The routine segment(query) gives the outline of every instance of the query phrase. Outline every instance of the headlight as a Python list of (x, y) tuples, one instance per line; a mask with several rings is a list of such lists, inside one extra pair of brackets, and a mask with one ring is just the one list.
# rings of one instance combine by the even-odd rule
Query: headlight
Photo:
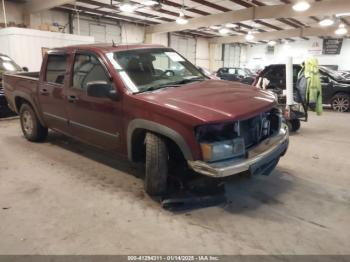
[(241, 137), (239, 137), (239, 122), (231, 122), (223, 123), (200, 126), (196, 128), (196, 138), (200, 145), (202, 153), (203, 160), (208, 162), (212, 162), (231, 158), (244, 155), (245, 153), (245, 148), (244, 139)]
[(244, 139), (242, 138), (236, 138), (234, 139), (211, 143), (200, 143), (201, 148), (202, 152), (202, 156), (204, 161), (211, 162), (228, 159), (231, 158), (243, 156), (245, 154), (245, 150)]

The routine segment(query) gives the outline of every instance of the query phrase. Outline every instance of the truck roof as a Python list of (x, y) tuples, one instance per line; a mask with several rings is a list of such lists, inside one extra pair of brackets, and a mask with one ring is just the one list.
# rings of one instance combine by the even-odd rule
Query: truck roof
[(166, 48), (166, 47), (162, 45), (148, 44), (122, 44), (102, 43), (96, 43), (92, 44), (75, 45), (50, 49), (50, 51), (61, 51), (75, 49), (94, 51), (99, 50), (105, 52), (121, 51), (138, 49), (155, 48)]

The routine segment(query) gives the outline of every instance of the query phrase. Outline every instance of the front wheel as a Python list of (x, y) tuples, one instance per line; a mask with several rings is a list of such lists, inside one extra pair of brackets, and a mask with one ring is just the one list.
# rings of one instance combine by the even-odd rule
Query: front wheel
[(37, 142), (42, 141), (46, 139), (48, 133), (48, 129), (43, 126), (42, 126), (35, 113), (33, 109), (29, 104), (25, 103), (21, 106), (20, 111), (20, 121), (22, 130), (24, 135), (26, 139), (33, 142)]
[(349, 111), (350, 107), (350, 99), (349, 95), (345, 94), (338, 94), (334, 96), (331, 101), (331, 104), (334, 111), (343, 112)]
[(151, 133), (147, 133), (145, 138), (146, 150), (145, 178), (145, 184), (144, 182), (145, 191), (150, 195), (161, 195), (165, 193), (167, 189), (168, 160), (169, 158), (168, 150), (165, 139), (155, 134)]
[(294, 120), (290, 120), (292, 128), (292, 132), (295, 132), (299, 130), (301, 125), (300, 120), (298, 119), (292, 119)]

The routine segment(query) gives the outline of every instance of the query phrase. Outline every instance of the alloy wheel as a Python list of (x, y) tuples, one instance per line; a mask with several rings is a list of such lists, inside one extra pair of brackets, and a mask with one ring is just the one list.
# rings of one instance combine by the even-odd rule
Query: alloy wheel
[(337, 97), (333, 100), (333, 104), (332, 105), (334, 110), (340, 112), (344, 112), (348, 111), (350, 102), (349, 103), (349, 99), (345, 97), (343, 97), (339, 96), (341, 97)]

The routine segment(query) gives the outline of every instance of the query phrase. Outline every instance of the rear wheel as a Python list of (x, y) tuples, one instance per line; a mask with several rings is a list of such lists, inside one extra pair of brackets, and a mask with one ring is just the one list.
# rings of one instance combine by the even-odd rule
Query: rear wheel
[(338, 94), (334, 96), (331, 101), (331, 104), (334, 111), (343, 112), (349, 111), (350, 107), (350, 99), (349, 95), (345, 94)]
[(34, 142), (37, 142), (42, 141), (46, 139), (48, 133), (48, 129), (41, 125), (41, 124), (36, 115), (34, 111), (30, 105), (26, 103), (25, 103), (21, 106), (20, 111), (20, 120), (21, 126), (23, 133), (27, 140)]
[(165, 193), (167, 189), (168, 160), (169, 158), (168, 149), (164, 138), (152, 133), (147, 133), (145, 138), (146, 148), (145, 183), (145, 191), (150, 195), (161, 195)]

